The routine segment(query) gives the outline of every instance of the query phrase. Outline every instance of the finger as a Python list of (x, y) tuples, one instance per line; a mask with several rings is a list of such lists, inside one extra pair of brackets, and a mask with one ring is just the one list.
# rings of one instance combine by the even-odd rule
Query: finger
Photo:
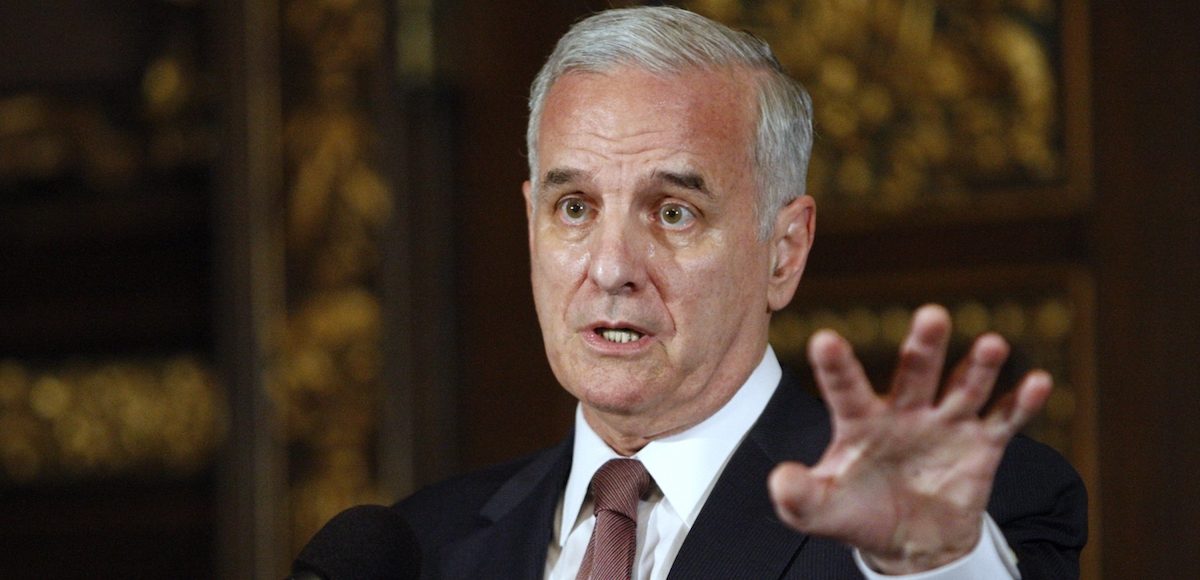
[(1010, 438), (1026, 424), (1044, 405), (1052, 389), (1052, 377), (1044, 371), (1037, 370), (1029, 373), (1022, 381), (1018, 388), (1001, 399), (988, 414), (985, 419), (989, 431), (998, 437)]
[(819, 389), (835, 418), (855, 418), (865, 416), (877, 400), (864, 371), (848, 342), (832, 330), (821, 330), (814, 334), (809, 343), (809, 357)]
[(808, 468), (802, 464), (794, 462), (782, 462), (772, 471), (768, 479), (769, 492), (777, 514), (784, 523), (800, 531), (811, 531), (815, 520), (814, 514), (820, 513), (820, 507), (824, 502), (826, 488), (810, 472)]
[(1001, 368), (1009, 353), (1009, 346), (1003, 338), (993, 333), (982, 335), (976, 340), (967, 356), (961, 361), (947, 383), (945, 392), (938, 406), (939, 413), (948, 417), (963, 418), (976, 416), (987, 401)]
[(950, 318), (948, 312), (940, 305), (925, 305), (915, 312), (909, 333), (901, 348), (899, 364), (893, 381), (891, 393), (895, 405), (900, 409), (912, 408), (931, 404), (937, 391), (950, 334)]

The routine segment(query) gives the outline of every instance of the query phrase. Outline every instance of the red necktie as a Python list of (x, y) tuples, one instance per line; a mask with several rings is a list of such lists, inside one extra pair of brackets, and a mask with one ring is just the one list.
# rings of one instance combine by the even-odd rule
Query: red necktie
[(641, 462), (633, 459), (612, 459), (601, 466), (592, 479), (590, 487), (593, 499), (596, 522), (576, 580), (599, 580), (630, 579), (636, 550), (636, 534), (638, 501), (650, 490), (651, 478)]

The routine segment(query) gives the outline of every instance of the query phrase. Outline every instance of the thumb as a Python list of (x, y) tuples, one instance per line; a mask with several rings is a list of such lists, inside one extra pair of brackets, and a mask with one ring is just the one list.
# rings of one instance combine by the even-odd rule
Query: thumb
[(817, 507), (823, 500), (823, 487), (817, 479), (811, 475), (809, 468), (797, 462), (783, 462), (776, 466), (768, 478), (768, 488), (778, 516), (787, 525), (801, 531), (808, 531), (812, 525), (811, 515), (817, 512)]

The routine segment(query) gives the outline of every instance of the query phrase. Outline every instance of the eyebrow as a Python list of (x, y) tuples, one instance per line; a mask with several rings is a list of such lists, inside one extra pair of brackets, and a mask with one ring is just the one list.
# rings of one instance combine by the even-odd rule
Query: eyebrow
[[(651, 182), (664, 182), (675, 187), (700, 193), (707, 197), (714, 196), (707, 187), (704, 179), (699, 173), (692, 171), (673, 171), (660, 169), (653, 172), (650, 177)], [(554, 168), (547, 171), (538, 187), (539, 193), (552, 188), (592, 179), (592, 174), (583, 170), (571, 168)]]
[(547, 171), (542, 182), (543, 186), (558, 186), (568, 184), (576, 181), (585, 180), (589, 177), (589, 174), (579, 169), (563, 168), (557, 168)]
[(698, 192), (708, 197), (712, 197), (712, 193), (708, 189), (702, 176), (696, 172), (690, 171), (679, 172), (663, 170), (655, 170), (651, 176), (653, 180), (665, 182), (677, 187), (684, 189)]
[(590, 174), (582, 170), (571, 168), (552, 168), (546, 172), (537, 185), (537, 189), (534, 193), (534, 200), (537, 201), (544, 197), (547, 191), (580, 181), (586, 181), (590, 179)]

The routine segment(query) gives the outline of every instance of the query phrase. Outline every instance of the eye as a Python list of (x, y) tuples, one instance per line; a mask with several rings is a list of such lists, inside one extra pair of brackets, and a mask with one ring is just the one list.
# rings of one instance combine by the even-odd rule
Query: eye
[(670, 229), (681, 229), (686, 227), (695, 220), (695, 216), (691, 210), (683, 205), (672, 203), (668, 203), (659, 208), (657, 216), (659, 221), (666, 227)]
[(590, 217), (591, 209), (585, 201), (579, 198), (573, 197), (569, 197), (559, 201), (557, 210), (562, 219), (569, 224), (580, 224), (586, 221)]

